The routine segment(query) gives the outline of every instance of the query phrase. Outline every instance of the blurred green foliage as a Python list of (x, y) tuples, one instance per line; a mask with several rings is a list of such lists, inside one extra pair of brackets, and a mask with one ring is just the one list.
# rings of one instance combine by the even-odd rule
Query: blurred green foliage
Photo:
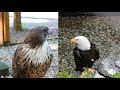
[[(76, 76), (76, 72), (74, 71), (75, 72), (70, 72), (66, 70), (66, 67), (62, 67), (63, 71), (58, 72), (58, 78), (77, 78)], [(84, 68), (84, 70), (81, 75), (78, 76), (78, 78), (89, 78), (93, 78), (94, 75), (90, 72), (87, 71), (87, 68)]]
[(27, 28), (27, 24), (23, 23), (22, 24), (22, 29), (26, 29)]
[(120, 72), (117, 73), (112, 76), (114, 78), (120, 78)]
[(68, 71), (64, 71), (62, 72), (58, 72), (58, 78), (74, 78), (74, 74), (70, 73), (66, 72)]

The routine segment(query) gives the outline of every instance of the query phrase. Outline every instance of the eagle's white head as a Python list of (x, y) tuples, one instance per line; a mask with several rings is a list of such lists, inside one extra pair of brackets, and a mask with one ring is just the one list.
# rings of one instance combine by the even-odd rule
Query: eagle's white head
[(91, 46), (89, 40), (88, 41), (87, 37), (83, 36), (78, 36), (70, 40), (70, 42), (74, 42), (77, 43), (79, 49), (82, 50), (89, 50)]

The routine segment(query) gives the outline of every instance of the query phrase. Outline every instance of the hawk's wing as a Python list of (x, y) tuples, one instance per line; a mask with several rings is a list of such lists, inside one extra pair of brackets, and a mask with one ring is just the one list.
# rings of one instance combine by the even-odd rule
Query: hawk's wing
[(26, 67), (24, 66), (25, 64), (25, 57), (24, 59), (25, 51), (24, 53), (23, 48), (21, 44), (16, 50), (14, 54), (12, 63), (13, 71), (13, 77), (20, 77), (24, 75), (21, 75), (25, 73), (23, 72)]

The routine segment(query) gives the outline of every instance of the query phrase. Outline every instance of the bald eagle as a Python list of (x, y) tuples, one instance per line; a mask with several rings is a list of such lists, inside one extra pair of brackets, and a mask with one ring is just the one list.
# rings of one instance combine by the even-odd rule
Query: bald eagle
[(79, 71), (82, 73), (84, 69), (85, 66), (87, 68), (88, 72), (92, 72), (94, 75), (94, 71), (92, 67), (94, 63), (98, 58), (99, 60), (99, 50), (95, 44), (89, 42), (89, 39), (88, 41), (87, 37), (82, 36), (78, 36), (72, 39), (69, 40), (72, 42), (77, 43), (77, 47), (74, 48), (73, 52), (75, 61), (76, 69), (74, 70)]
[(51, 54), (49, 45), (46, 39), (48, 32), (49, 28), (47, 27), (37, 27), (35, 28), (30, 30), (28, 34), (23, 43), (19, 46), (18, 47), (15, 52), (13, 58), (12, 64), (13, 68), (13, 78), (43, 78), (45, 75), (47, 71), (51, 64), (52, 58), (53, 60), (53, 55)]

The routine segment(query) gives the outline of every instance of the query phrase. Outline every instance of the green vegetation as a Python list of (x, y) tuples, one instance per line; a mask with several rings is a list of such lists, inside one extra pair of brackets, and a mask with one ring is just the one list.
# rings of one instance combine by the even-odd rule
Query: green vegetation
[(119, 72), (115, 74), (114, 73), (113, 78), (120, 78), (120, 72)]
[(58, 68), (62, 70), (58, 72), (58, 78), (74, 78), (74, 73), (73, 72), (69, 72), (70, 70), (69, 69), (73, 70), (72, 69), (72, 67), (68, 67), (64, 65), (60, 65), (59, 67), (61, 68)]
[(74, 74), (70, 73), (66, 72), (68, 71), (64, 71), (62, 72), (58, 72), (58, 78), (74, 78)]
[(26, 29), (27, 28), (27, 24), (23, 23), (22, 24), (22, 29)]
[(93, 76), (93, 75), (90, 71), (89, 73), (85, 67), (84, 70), (82, 74), (78, 76), (75, 75), (77, 74), (76, 71), (68, 72), (70, 71), (66, 69), (69, 69), (64, 66), (63, 68), (62, 66), (62, 71), (58, 72), (58, 78), (92, 78)]

